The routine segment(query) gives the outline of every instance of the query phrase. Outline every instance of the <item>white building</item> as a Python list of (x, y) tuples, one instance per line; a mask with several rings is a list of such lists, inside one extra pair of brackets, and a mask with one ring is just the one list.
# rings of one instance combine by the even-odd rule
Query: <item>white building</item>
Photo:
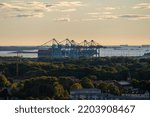
[(149, 99), (150, 95), (148, 91), (146, 91), (142, 93), (137, 92), (135, 93), (136, 92), (130, 93), (128, 93), (122, 94), (122, 96), (130, 98), (139, 99)]
[(93, 88), (89, 88), (91, 89), (84, 89), (74, 90), (70, 91), (70, 98), (73, 100), (148, 100), (150, 99), (150, 95), (148, 91), (141, 93), (143, 92), (139, 93), (140, 92), (132, 93), (125, 93), (120, 96), (111, 94), (109, 93), (104, 93), (99, 89)]

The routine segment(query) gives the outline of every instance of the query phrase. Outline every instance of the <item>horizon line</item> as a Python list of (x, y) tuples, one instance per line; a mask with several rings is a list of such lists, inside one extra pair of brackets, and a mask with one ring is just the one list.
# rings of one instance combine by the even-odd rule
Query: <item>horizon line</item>
[[(100, 44), (100, 45), (105, 46), (150, 46), (150, 44), (134, 44), (136, 45), (130, 44), (117, 44), (107, 45), (103, 44), (105, 45)], [(6, 47), (15, 46), (13, 47), (18, 46), (18, 47), (21, 46), (26, 46), (24, 47), (31, 46), (42, 46), (40, 45), (0, 45), (0, 47)]]

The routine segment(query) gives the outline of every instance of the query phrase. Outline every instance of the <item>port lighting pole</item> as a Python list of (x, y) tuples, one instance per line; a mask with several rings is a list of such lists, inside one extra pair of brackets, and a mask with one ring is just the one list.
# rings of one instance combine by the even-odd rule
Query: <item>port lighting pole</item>
[(17, 50), (17, 55), (16, 68), (16, 75), (18, 78), (19, 72), (19, 57), (18, 52)]

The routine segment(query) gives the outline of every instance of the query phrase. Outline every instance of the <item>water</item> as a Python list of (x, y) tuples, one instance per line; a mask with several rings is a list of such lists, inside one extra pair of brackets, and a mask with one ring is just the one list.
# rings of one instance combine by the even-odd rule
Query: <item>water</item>
[[(103, 57), (119, 56), (142, 56), (146, 53), (150, 53), (150, 46), (111, 46), (113, 47), (107, 46), (109, 48), (101, 48), (100, 51), (100, 56)], [(38, 57), (37, 53), (20, 53), (19, 56), (21, 56), (25, 58), (36, 58)], [(14, 56), (17, 56), (17, 53), (12, 53), (15, 51), (0, 51), (0, 56), (6, 56), (4, 57), (12, 56), (10, 57)], [(34, 52), (38, 50), (36, 50), (26, 50), (29, 52)], [(25, 49), (24, 51), (26, 51)]]
[[(13, 52), (15, 51), (0, 51), (0, 56), (7, 57), (16, 57), (17, 55), (18, 54)], [(26, 58), (37, 58), (38, 57), (37, 53), (19, 53), (18, 56)], [(32, 51), (31, 49), (30, 51)]]

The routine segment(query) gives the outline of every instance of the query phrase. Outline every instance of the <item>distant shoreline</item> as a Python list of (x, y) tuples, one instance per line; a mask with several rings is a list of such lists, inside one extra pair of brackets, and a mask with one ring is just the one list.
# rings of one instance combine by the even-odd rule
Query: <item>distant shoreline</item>
[[(37, 50), (40, 49), (38, 48), (42, 46), (40, 46), (0, 46), (0, 51), (17, 51), (30, 50)], [(150, 45), (106, 45), (102, 47), (111, 48), (125, 47), (150, 47)]]

